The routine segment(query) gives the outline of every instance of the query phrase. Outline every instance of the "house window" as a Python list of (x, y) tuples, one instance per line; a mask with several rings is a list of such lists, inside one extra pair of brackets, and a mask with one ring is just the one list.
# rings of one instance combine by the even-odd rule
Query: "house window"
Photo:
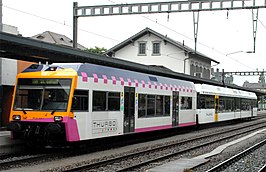
[(139, 50), (138, 55), (146, 55), (146, 42), (139, 42)]
[(153, 42), (153, 50), (152, 55), (160, 55), (160, 42)]
[(195, 72), (194, 75), (195, 76), (199, 78), (202, 78), (202, 73), (200, 72)]

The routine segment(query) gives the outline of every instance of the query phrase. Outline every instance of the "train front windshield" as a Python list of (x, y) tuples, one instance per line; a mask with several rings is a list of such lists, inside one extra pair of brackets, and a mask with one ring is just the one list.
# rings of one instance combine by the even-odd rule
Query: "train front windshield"
[(20, 78), (18, 81), (16, 93), (15, 97), (14, 110), (20, 110), (49, 111), (67, 111), (67, 106), (69, 98), (70, 91), (72, 79), (39, 79), (41, 78), (36, 79)]

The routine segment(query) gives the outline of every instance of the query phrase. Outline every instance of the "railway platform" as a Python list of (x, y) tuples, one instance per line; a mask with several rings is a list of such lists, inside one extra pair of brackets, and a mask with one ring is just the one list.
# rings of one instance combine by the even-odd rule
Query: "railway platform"
[(11, 140), (11, 136), (10, 131), (0, 131), (0, 147), (7, 145), (10, 145), (12, 141)]
[(0, 154), (5, 153), (16, 151), (21, 146), (16, 146), (22, 143), (21, 142), (21, 141), (16, 140), (12, 140), (11, 137), (11, 132), (9, 131), (0, 131)]
[(212, 151), (208, 153), (192, 158), (184, 158), (169, 162), (160, 166), (155, 167), (151, 169), (147, 170), (147, 172), (166, 172), (164, 171), (171, 172), (184, 172), (184, 169), (190, 169), (194, 167), (198, 166), (209, 161), (209, 157), (216, 155), (220, 153), (230, 146), (234, 145), (243, 141), (256, 135), (260, 133), (265, 133), (266, 135), (266, 129), (262, 129), (246, 136), (233, 141), (225, 144), (218, 147)]

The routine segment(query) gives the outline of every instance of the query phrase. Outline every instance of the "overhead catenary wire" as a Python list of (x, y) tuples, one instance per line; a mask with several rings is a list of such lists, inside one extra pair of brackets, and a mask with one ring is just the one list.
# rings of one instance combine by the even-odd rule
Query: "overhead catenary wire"
[[(173, 32), (177, 33), (177, 34), (182, 36), (192, 41), (195, 39), (191, 38), (190, 37), (178, 32), (175, 30), (165, 25), (160, 23), (157, 19), (155, 20), (149, 18), (149, 17), (142, 15), (141, 15), (142, 17), (155, 23)], [(238, 61), (231, 57), (227, 56), (228, 55), (224, 53), (207, 45), (200, 42), (197, 43), (199, 44), (214, 51), (219, 54), (224, 56), (225, 57), (230, 59), (248, 68), (253, 70), (254, 68), (251, 67), (243, 63)], [(111, 0), (107, 0), (110, 1), (108, 2), (115, 3), (115, 2)], [(228, 15), (228, 10), (227, 13), (227, 18), (229, 14)], [(264, 26), (262, 22), (260, 23)], [(128, 3), (123, 3), (126, 4)], [(169, 16), (169, 13), (168, 14)]]
[[(64, 20), (64, 22), (57, 21), (52, 19), (47, 18), (34, 14), (27, 12), (17, 9), (4, 5), (3, 6), (3, 7), (16, 11), (22, 13), (38, 18), (51, 22), (61, 25), (67, 26), (68, 27), (73, 28), (73, 25), (67, 24)], [(104, 38), (108, 39), (113, 41), (120, 42), (119, 40), (113, 38), (100, 34), (93, 32), (87, 30), (82, 28), (77, 28), (81, 31), (86, 32), (90, 34), (91, 34)]]
[[(10, 7), (4, 5), (3, 7), (8, 8), (12, 10), (16, 11), (29, 15), (39, 18), (62, 25), (73, 28), (73, 26), (65, 23), (65, 21), (63, 22), (61, 22), (47, 18), (34, 14), (30, 13), (20, 10)], [(158, 22), (153, 20), (148, 17), (144, 16), (141, 17), (147, 18), (146, 19), (156, 23), (157, 24), (180, 35), (190, 40), (193, 40), (193, 38), (191, 38), (181, 33), (180, 33), (173, 29)], [(211, 47), (200, 42), (198, 42), (199, 44), (212, 50), (213, 51), (217, 52), (219, 54), (231, 59), (240, 64), (251, 69), (251, 68), (244, 64), (230, 57), (227, 57), (226, 54), (218, 50)], [(104, 35), (89, 31), (85, 29), (79, 28), (78, 29), (78, 30), (91, 34), (107, 39), (118, 42), (122, 42), (118, 40)], [(260, 20), (260, 22), (263, 26), (266, 30), (266, 28), (262, 22)], [(113, 1), (109, 0), (109, 2), (116, 3)], [(166, 56), (170, 57), (167, 55), (166, 55)]]
[[(39, 16), (39, 15), (32, 14), (27, 12), (24, 12), (24, 11), (13, 8), (12, 7), (4, 6), (5, 7), (15, 11), (19, 12), (39, 18), (45, 20), (56, 23), (57, 24), (63, 25), (69, 27), (73, 28), (72, 27), (72, 25), (66, 24), (64, 20), (64, 22), (61, 22), (47, 18)], [(80, 31), (86, 32), (90, 34), (91, 34), (107, 39), (118, 42), (121, 42), (118, 40), (113, 38), (100, 34), (85, 30), (86, 29), (79, 28)], [(173, 57), (168, 54), (161, 53), (161, 55), (178, 60), (183, 61), (182, 59), (178, 59), (174, 57)], [(147, 48), (146, 50), (150, 52), (152, 52), (152, 50)], [(138, 48), (138, 46), (137, 45), (133, 45), (133, 46)]]

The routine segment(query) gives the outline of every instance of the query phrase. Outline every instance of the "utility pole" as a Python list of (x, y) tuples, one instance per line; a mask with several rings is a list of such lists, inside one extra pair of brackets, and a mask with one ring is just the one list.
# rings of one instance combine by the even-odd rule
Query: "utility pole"
[(258, 9), (252, 9), (252, 13), (253, 27), (253, 53), (255, 53), (256, 37), (257, 29), (258, 15)]
[(2, 0), (0, 0), (0, 32), (4, 31), (3, 30), (3, 23), (2, 18), (3, 14), (2, 11), (2, 7), (3, 5)]
[(75, 2), (73, 4), (73, 48), (77, 48), (77, 42), (78, 26), (78, 16), (75, 14), (77, 14), (77, 10), (78, 4), (79, 3)]

